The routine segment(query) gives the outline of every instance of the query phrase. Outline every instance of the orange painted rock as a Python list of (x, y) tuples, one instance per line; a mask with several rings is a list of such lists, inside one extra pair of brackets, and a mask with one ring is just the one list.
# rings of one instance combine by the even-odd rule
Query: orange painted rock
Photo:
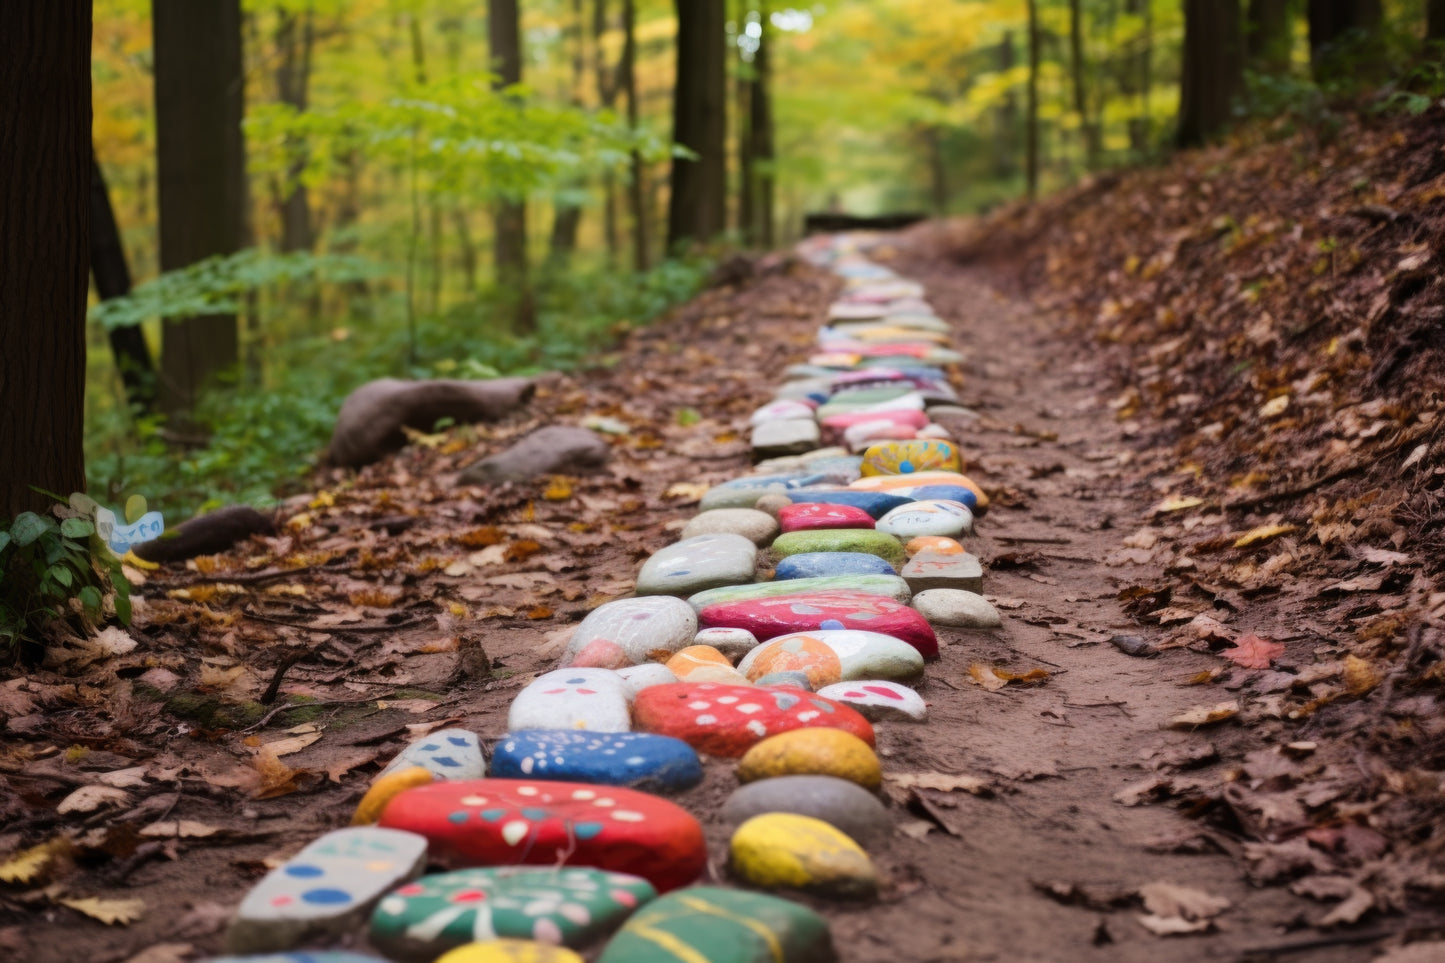
[(786, 639), (767, 643), (758, 649), (752, 659), (747, 678), (753, 682), (773, 673), (799, 671), (805, 673), (813, 690), (841, 681), (842, 667), (838, 655), (828, 646), (818, 639), (804, 635), (796, 635)]
[(768, 736), (804, 728), (834, 728), (853, 734), (871, 746), (875, 740), (871, 724), (857, 711), (797, 689), (681, 683), (651, 687), (639, 694), (634, 710), (637, 729), (682, 739), (701, 752), (724, 757), (740, 757), (753, 745)]
[(681, 681), (696, 682), (717, 682), (727, 684), (746, 684), (748, 680), (734, 668), (732, 662), (717, 649), (707, 645), (693, 645), (682, 650), (669, 659), (665, 666)]
[(920, 554), (951, 555), (961, 554), (966, 550), (957, 540), (943, 536), (918, 536), (908, 541), (905, 546), (905, 551), (910, 558)]

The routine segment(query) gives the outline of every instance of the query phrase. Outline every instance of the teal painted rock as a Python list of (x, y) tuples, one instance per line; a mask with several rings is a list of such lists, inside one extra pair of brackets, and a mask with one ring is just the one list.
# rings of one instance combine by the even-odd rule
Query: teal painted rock
[(641, 568), (636, 581), (636, 595), (668, 595), (687, 596), (707, 589), (753, 582), (758, 548), (752, 540), (741, 535), (727, 533), (697, 535), (666, 547), (651, 556)]
[(845, 591), (865, 593), (888, 598), (903, 603), (910, 601), (911, 593), (902, 578), (896, 575), (866, 574), (793, 579), (719, 588), (698, 593), (688, 598), (688, 603), (699, 613), (706, 605), (818, 592)]
[(601, 954), (597, 963), (828, 963), (836, 959), (826, 919), (805, 906), (776, 897), (715, 887), (692, 887), (655, 900), (634, 915)]
[(428, 963), (449, 949), (473, 942), (500, 938), (523, 938), (559, 946), (584, 947), (614, 932), (639, 907), (657, 895), (652, 885), (639, 877), (589, 868), (504, 868), (467, 869), (423, 877), (392, 892), (382, 900), (370, 919), (370, 943), (390, 957), (410, 963)]
[(874, 530), (847, 529), (843, 530), (817, 530), (786, 533), (775, 539), (772, 545), (773, 552), (781, 558), (796, 554), (822, 552), (858, 552), (876, 555), (894, 564), (903, 563), (905, 556), (903, 543), (891, 534)]

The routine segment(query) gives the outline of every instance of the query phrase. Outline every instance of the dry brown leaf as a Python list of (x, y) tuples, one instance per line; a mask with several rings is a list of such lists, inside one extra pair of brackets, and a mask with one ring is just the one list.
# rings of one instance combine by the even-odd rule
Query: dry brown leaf
[(522, 539), (511, 543), (506, 547), (503, 558), (506, 562), (514, 563), (523, 561), (540, 551), (542, 547), (537, 541), (529, 539)]
[(1027, 685), (1044, 682), (1048, 679), (1049, 673), (1041, 668), (1035, 668), (1022, 673), (1015, 673), (1008, 670), (981, 663), (970, 664), (968, 680), (977, 684), (992, 692), (999, 691), (1011, 682)]
[(221, 832), (220, 828), (196, 821), (183, 819), (162, 821), (150, 824), (140, 830), (140, 835), (153, 838), (205, 838)]
[(681, 499), (690, 502), (698, 501), (710, 489), (709, 485), (697, 483), (679, 482), (672, 485), (663, 492), (662, 497), (666, 499)]
[(1381, 680), (1378, 673), (1369, 662), (1354, 655), (1347, 655), (1344, 661), (1343, 678), (1347, 691), (1352, 695), (1357, 696), (1365, 694), (1378, 686)]
[(570, 479), (565, 476), (553, 476), (542, 495), (545, 501), (565, 501), (571, 498), (573, 494), (573, 488)]
[(194, 944), (189, 943), (160, 943), (152, 946), (126, 959), (123, 963), (183, 963), (191, 958), (195, 950)]
[(62, 814), (77, 813), (90, 813), (104, 807), (126, 805), (131, 798), (124, 790), (110, 786), (100, 785), (87, 785), (77, 789), (64, 798), (57, 807), (57, 812)]
[(377, 700), (377, 707), (381, 709), (394, 709), (414, 714), (419, 714), (429, 711), (439, 705), (436, 701), (421, 699), (402, 699), (400, 700)]
[(962, 791), (978, 796), (990, 796), (993, 790), (987, 780), (974, 776), (930, 771), (913, 773), (890, 773), (884, 778), (890, 789), (896, 788), (900, 790), (923, 789), (931, 789), (945, 792)]
[(104, 773), (97, 774), (98, 779), (103, 785), (119, 788), (133, 788), (143, 785), (148, 771), (145, 766), (136, 766)]
[(454, 541), (466, 548), (475, 549), (481, 549), (500, 544), (506, 541), (507, 536), (501, 529), (495, 526), (483, 526), (455, 536)]
[(323, 735), (319, 732), (314, 731), (300, 734), (288, 738), (266, 743), (262, 748), (277, 757), (295, 753), (317, 742)]
[(1214, 917), (1230, 907), (1231, 901), (1226, 898), (1213, 896), (1200, 890), (1160, 881), (1156, 881), (1145, 885), (1139, 889), (1139, 895), (1148, 911), (1153, 914), (1166, 917), (1181, 917), (1192, 920)]
[(1220, 655), (1244, 668), (1257, 669), (1268, 669), (1273, 661), (1284, 654), (1285, 648), (1283, 644), (1262, 638), (1253, 633), (1248, 633), (1236, 640), (1233, 647), (1223, 650)]
[(89, 897), (85, 898), (61, 899), (55, 901), (107, 925), (127, 925), (141, 918), (146, 908), (145, 902), (140, 899), (108, 899)]
[(1181, 729), (1190, 729), (1200, 726), (1209, 725), (1228, 720), (1238, 715), (1240, 708), (1238, 701), (1231, 700), (1210, 706), (1201, 706), (1193, 708), (1170, 720), (1168, 724), (1170, 728)]

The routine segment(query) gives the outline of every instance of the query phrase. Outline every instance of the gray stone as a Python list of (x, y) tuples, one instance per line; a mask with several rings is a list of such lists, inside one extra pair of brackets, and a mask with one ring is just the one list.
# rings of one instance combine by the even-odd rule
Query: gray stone
[(941, 424), (952, 421), (973, 423), (979, 421), (980, 415), (971, 409), (953, 404), (928, 405), (926, 412), (931, 419)]
[(978, 558), (968, 553), (944, 554), (929, 552), (919, 552), (904, 565), (901, 575), (907, 582), (911, 590), (916, 593), (934, 589), (957, 589), (975, 593), (982, 593), (983, 575), (981, 564)]
[(580, 657), (585, 663), (617, 668), (653, 661), (654, 653), (664, 653), (663, 658), (691, 644), (698, 627), (695, 612), (686, 602), (668, 597), (642, 597), (609, 602), (592, 611), (575, 629), (564, 656), (564, 664), (577, 664)]
[(819, 819), (830, 824), (864, 846), (878, 846), (886, 843), (892, 831), (892, 821), (885, 807), (874, 795), (852, 781), (831, 776), (813, 775), (790, 775), (758, 780), (741, 787), (732, 794), (723, 806), (722, 815), (727, 824), (736, 825), (756, 816), (774, 812), (790, 813)]
[(956, 538), (973, 530), (973, 514), (963, 503), (943, 500), (918, 500), (891, 510), (876, 522), (876, 529), (893, 535), (905, 542), (917, 536), (942, 536)]
[(475, 463), (463, 471), (459, 477), (459, 484), (480, 485), (514, 481), (524, 481), (546, 474), (584, 475), (599, 471), (611, 457), (612, 448), (604, 438), (589, 429), (573, 426), (554, 425), (542, 428), (525, 436), (506, 450)]
[(433, 431), (438, 421), (448, 417), (462, 423), (496, 421), (529, 402), (536, 390), (531, 378), (509, 378), (479, 381), (455, 380), (407, 381), (387, 378), (370, 382), (353, 391), (344, 401), (336, 419), (327, 459), (338, 466), (357, 467), (372, 463), (389, 452), (401, 449), (406, 443), (403, 427), (425, 432)]
[(1000, 615), (993, 605), (977, 593), (953, 589), (930, 589), (916, 595), (912, 601), (913, 606), (930, 624), (971, 629), (992, 629), (1001, 627), (1002, 623)]
[(714, 627), (699, 630), (694, 639), (694, 645), (704, 645), (714, 648), (735, 663), (759, 645), (759, 641), (752, 632), (742, 628)]
[(767, 494), (757, 500), (754, 506), (756, 510), (764, 512), (771, 516), (776, 521), (782, 508), (795, 503), (786, 494)]
[(754, 508), (733, 508), (701, 512), (688, 522), (681, 532), (681, 538), (685, 540), (704, 535), (729, 533), (745, 537), (758, 546), (770, 544), (779, 532), (779, 525), (774, 515)]
[(707, 589), (753, 582), (758, 549), (754, 542), (737, 533), (696, 535), (662, 549), (650, 557), (640, 569), (635, 589), (638, 595), (667, 595), (688, 596)]
[(819, 448), (822, 433), (816, 420), (799, 418), (766, 422), (754, 428), (751, 437), (751, 447), (755, 458), (768, 458), (783, 455), (800, 454)]

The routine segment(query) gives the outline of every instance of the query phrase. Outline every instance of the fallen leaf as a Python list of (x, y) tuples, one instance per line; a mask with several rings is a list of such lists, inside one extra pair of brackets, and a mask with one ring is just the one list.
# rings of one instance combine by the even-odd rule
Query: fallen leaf
[(1233, 647), (1223, 650), (1220, 655), (1244, 668), (1255, 669), (1268, 669), (1274, 660), (1283, 655), (1285, 648), (1283, 644), (1262, 638), (1253, 633), (1248, 633), (1236, 640)]
[(36, 880), (54, 859), (68, 855), (72, 847), (70, 840), (64, 837), (56, 837), (46, 842), (14, 854), (0, 866), (0, 882), (28, 884)]
[(1042, 682), (1048, 679), (1050, 673), (1041, 668), (1035, 668), (1023, 673), (1016, 673), (981, 663), (972, 663), (969, 669), (969, 680), (992, 692), (1001, 691), (1010, 681), (1026, 685)]
[(1202, 891), (1165, 882), (1153, 882), (1141, 887), (1138, 893), (1148, 913), (1138, 917), (1140, 924), (1158, 936), (1182, 935), (1205, 932), (1213, 928), (1213, 918), (1232, 905), (1228, 899), (1212, 896)]
[(1271, 524), (1257, 527), (1237, 537), (1233, 543), (1233, 548), (1246, 548), (1261, 544), (1283, 535), (1298, 531), (1298, 526), (1287, 524)]
[(698, 501), (711, 488), (707, 484), (680, 482), (672, 485), (663, 492), (662, 497), (666, 499), (681, 499), (689, 501)]
[(573, 489), (570, 480), (565, 476), (552, 476), (552, 477), (542, 496), (546, 501), (566, 501), (572, 497)]
[(947, 792), (962, 791), (978, 796), (988, 796), (992, 794), (992, 788), (987, 780), (974, 776), (930, 771), (915, 773), (890, 773), (886, 775), (885, 782), (890, 791), (897, 789), (905, 792), (914, 789), (930, 789)]
[(419, 714), (429, 711), (437, 706), (437, 701), (421, 699), (402, 699), (398, 700), (377, 700), (378, 709), (394, 709), (414, 714)]
[(1204, 499), (1192, 496), (1171, 496), (1158, 503), (1152, 510), (1152, 514), (1163, 514), (1176, 512), (1204, 505)]
[(295, 753), (311, 745), (320, 739), (322, 734), (318, 732), (308, 732), (285, 739), (278, 740), (265, 744), (262, 748), (269, 751), (277, 757)]
[(1360, 696), (1374, 689), (1380, 682), (1380, 676), (1369, 662), (1354, 655), (1347, 655), (1344, 661), (1343, 678), (1347, 691), (1352, 695)]
[(543, 548), (536, 540), (522, 539), (511, 543), (506, 547), (503, 558), (506, 562), (513, 563), (524, 561)]
[(136, 766), (99, 774), (96, 776), (103, 785), (119, 788), (134, 788), (144, 784), (147, 769), (143, 766)]
[(89, 898), (60, 899), (55, 902), (82, 913), (107, 925), (126, 925), (139, 919), (144, 913), (146, 905), (142, 899), (107, 899), (88, 897)]
[(62, 814), (77, 813), (90, 813), (107, 806), (120, 806), (128, 803), (131, 796), (122, 789), (103, 785), (87, 785), (77, 789), (64, 798), (57, 807), (57, 812)]
[(1200, 706), (1191, 709), (1169, 721), (1168, 727), (1178, 729), (1186, 729), (1213, 724), (1231, 719), (1238, 715), (1240, 707), (1238, 702), (1233, 700), (1209, 706)]
[(140, 835), (153, 838), (206, 838), (222, 831), (218, 827), (192, 820), (168, 820), (150, 824), (140, 830)]

